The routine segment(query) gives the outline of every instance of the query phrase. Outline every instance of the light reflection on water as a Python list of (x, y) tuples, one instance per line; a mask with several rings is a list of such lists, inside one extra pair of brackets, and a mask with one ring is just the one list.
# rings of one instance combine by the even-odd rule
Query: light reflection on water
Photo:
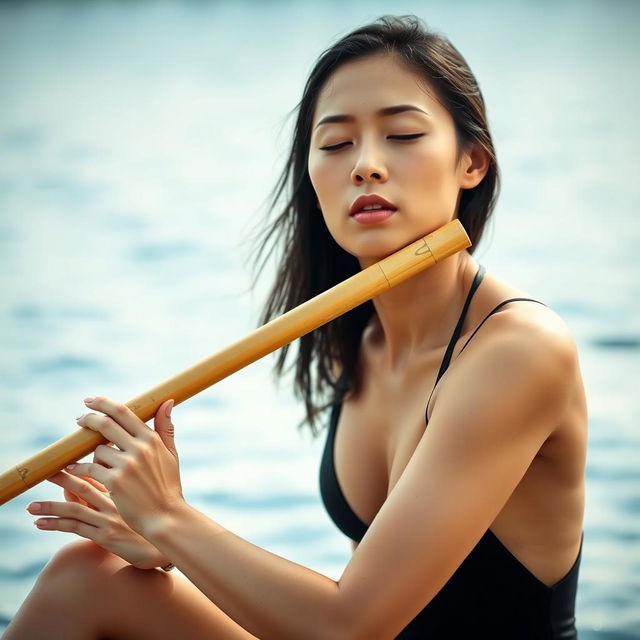
[[(247, 238), (282, 162), (289, 127), (283, 117), (296, 104), (309, 64), (335, 35), (389, 10), (385, 2), (349, 3), (20, 3), (0, 5), (0, 230), (1, 335), (0, 406), (3, 469), (69, 432), (81, 397), (98, 392), (126, 400), (241, 336), (253, 327), (267, 276), (254, 296), (248, 294)], [(640, 97), (634, 77), (639, 10), (634, 3), (491, 3), (454, 5), (406, 2), (394, 10), (417, 13), (448, 35), (472, 64), (487, 100), (504, 181), (495, 223), (476, 255), (488, 269), (548, 303), (564, 317), (578, 339), (590, 411), (589, 487), (578, 608), (582, 639), (640, 636), (639, 404), (636, 389), (640, 332), (638, 243), (635, 109)], [(321, 444), (295, 432), (300, 412), (284, 386), (274, 389), (266, 362), (256, 364), (175, 410), (184, 486), (189, 501), (242, 536), (290, 559), (337, 578), (348, 557), (348, 543), (327, 519), (319, 500), (316, 474)], [(4, 505), (0, 533), (5, 551), (0, 560), (0, 614), (11, 616), (48, 558), (69, 539), (63, 534), (35, 532), (23, 508), (33, 498), (58, 499), (57, 489), (47, 484)]]

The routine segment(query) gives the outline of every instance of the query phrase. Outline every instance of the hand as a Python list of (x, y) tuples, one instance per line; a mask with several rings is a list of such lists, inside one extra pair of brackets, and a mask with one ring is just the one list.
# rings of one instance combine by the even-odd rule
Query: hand
[(169, 416), (174, 402), (170, 400), (160, 406), (154, 419), (154, 430), (150, 428), (125, 405), (118, 404), (104, 397), (86, 398), (85, 405), (103, 413), (87, 413), (76, 420), (79, 425), (100, 432), (106, 440), (116, 446), (99, 445), (95, 451), (93, 463), (80, 463), (68, 466), (66, 470), (73, 475), (83, 475), (98, 481), (105, 487), (122, 518), (129, 527), (144, 537), (144, 530), (148, 527), (153, 528), (162, 517), (170, 513), (173, 508), (184, 505), (178, 465), (178, 457), (174, 442), (174, 429)]
[[(117, 555), (141, 570), (168, 565), (169, 560), (150, 543), (124, 523), (105, 487), (100, 483), (88, 477), (75, 477), (62, 471), (47, 479), (64, 489), (64, 495), (67, 502), (45, 502), (31, 503), (28, 508), (31, 514), (41, 516), (58, 516), (53, 518), (41, 518), (37, 521), (39, 529), (70, 532), (92, 540), (101, 547)], [(32, 507), (36, 504), (40, 505), (39, 511)]]

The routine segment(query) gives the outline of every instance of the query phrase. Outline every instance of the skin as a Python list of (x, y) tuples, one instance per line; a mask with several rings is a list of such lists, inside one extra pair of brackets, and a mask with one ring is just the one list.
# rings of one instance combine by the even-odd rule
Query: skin
[[(484, 176), (488, 167), (486, 155), (474, 149), (467, 151), (456, 165), (455, 154), (455, 130), (452, 118), (421, 80), (390, 57), (376, 56), (358, 63), (355, 73), (337, 73), (327, 82), (318, 100), (308, 162), (308, 170), (326, 223), (332, 235), (342, 248), (359, 258), (362, 266), (367, 266), (441, 226), (454, 217), (460, 190), (475, 187)], [(352, 203), (360, 194), (380, 194), (398, 208), (396, 214), (382, 224), (363, 226), (348, 215)], [(407, 105), (400, 113), (381, 115), (377, 113), (387, 107)], [(372, 92), (371, 85), (379, 74), (384, 78)], [(337, 116), (344, 116), (346, 122), (331, 122)]]
[[(88, 502), (44, 503), (39, 514), (50, 516), (51, 527), (95, 540), (65, 547), (49, 564), (7, 632), (6, 638), (40, 637), (53, 619), (64, 638), (132, 637), (143, 627), (146, 638), (184, 637), (354, 639), (395, 637), (440, 589), (489, 527), (514, 556), (546, 585), (557, 583), (576, 560), (582, 527), (586, 425), (586, 405), (575, 344), (561, 319), (548, 308), (529, 302), (509, 303), (487, 321), (459, 358), (460, 349), (487, 313), (503, 300), (523, 293), (488, 274), (473, 299), (452, 363), (429, 402), (429, 427), (424, 426), (425, 401), (478, 265), (464, 251), (375, 299), (376, 314), (364, 333), (361, 351), (364, 375), (362, 392), (344, 401), (335, 448), (337, 474), (349, 504), (370, 527), (338, 582), (248, 543), (184, 502), (171, 420), (163, 404), (151, 430), (121, 405), (101, 396), (87, 402), (90, 412), (78, 420), (82, 426), (100, 431), (116, 447), (97, 450), (93, 463), (80, 464), (57, 477), (57, 482)], [(453, 120), (422, 81), (393, 58), (379, 56), (340, 66), (319, 94), (308, 167), (324, 220), (338, 243), (366, 265), (455, 217), (461, 189), (474, 187), (486, 173), (487, 159), (479, 149), (464, 150), (457, 163)], [(383, 224), (363, 227), (348, 217), (352, 201), (360, 194), (378, 193), (398, 208)], [(188, 579), (133, 568), (125, 558), (128, 553), (140, 563), (173, 561)], [(121, 558), (111, 552), (108, 521), (125, 541)], [(379, 109), (407, 103), (429, 114), (413, 111), (380, 117)], [(315, 126), (328, 115), (347, 114), (352, 121)], [(117, 616), (103, 614), (104, 603), (117, 599)], [(401, 141), (389, 136), (424, 133), (421, 137)], [(337, 150), (321, 148), (347, 142)], [(83, 476), (101, 484), (89, 486)]]

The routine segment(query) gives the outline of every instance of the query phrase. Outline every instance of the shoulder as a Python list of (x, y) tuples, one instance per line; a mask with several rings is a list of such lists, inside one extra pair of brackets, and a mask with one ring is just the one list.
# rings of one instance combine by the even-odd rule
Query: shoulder
[(547, 375), (555, 378), (566, 373), (577, 365), (577, 349), (575, 341), (568, 327), (562, 318), (550, 307), (530, 301), (519, 301), (505, 306), (504, 311), (495, 314), (487, 321), (484, 340), (477, 340), (475, 353), (469, 344), (469, 359), (477, 367), (499, 364), (511, 368), (516, 368), (526, 375)]
[[(476, 343), (477, 364), (485, 363), (489, 364), (497, 359), (507, 364), (519, 365), (532, 372), (564, 372), (577, 365), (578, 354), (576, 344), (570, 330), (563, 319), (550, 307), (531, 301), (518, 301), (507, 305), (500, 312), (495, 314), (487, 320), (484, 338)], [(468, 350), (473, 348), (470, 342)]]
[(527, 356), (537, 362), (552, 364), (569, 363), (576, 357), (576, 345), (569, 329), (563, 319), (550, 307), (531, 301), (515, 301), (507, 304), (497, 313), (488, 318), (483, 329), (485, 334), (478, 340), (474, 339), (469, 344), (467, 351), (475, 346), (477, 351), (490, 351), (504, 358), (520, 358)]
[(562, 413), (572, 392), (578, 360), (575, 341), (564, 321), (550, 308), (531, 302), (518, 302), (491, 316), (482, 328), (452, 365), (448, 384), (442, 386), (434, 412), (459, 414), (466, 411), (476, 417), (469, 422), (484, 421), (497, 425), (503, 423), (506, 430), (517, 424), (523, 425), (535, 423), (543, 430), (552, 429)]
[[(465, 356), (469, 360), (476, 360), (470, 354), (476, 354), (478, 360), (500, 357), (517, 363), (527, 361), (532, 367), (536, 365), (543, 368), (565, 367), (576, 366), (578, 358), (576, 343), (568, 326), (559, 314), (537, 297), (487, 273), (485, 279), (488, 290), (488, 295), (480, 306), (474, 327), (479, 325), (485, 320), (477, 335), (470, 341), (465, 350), (471, 352)], [(500, 307), (498, 311), (487, 317), (496, 307)], [(517, 298), (501, 307), (502, 302)]]

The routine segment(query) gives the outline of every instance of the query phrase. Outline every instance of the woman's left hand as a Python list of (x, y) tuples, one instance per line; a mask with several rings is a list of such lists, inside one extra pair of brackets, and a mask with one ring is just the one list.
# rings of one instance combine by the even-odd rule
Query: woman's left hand
[(98, 445), (92, 463), (79, 463), (66, 467), (66, 472), (80, 476), (89, 476), (104, 485), (124, 521), (135, 531), (144, 536), (144, 531), (174, 507), (184, 503), (179, 471), (178, 456), (174, 441), (174, 429), (170, 416), (174, 400), (167, 401), (160, 406), (154, 418), (154, 429), (150, 428), (125, 405), (116, 403), (104, 397), (85, 398), (86, 407), (102, 413), (87, 413), (76, 419), (79, 425), (101, 433), (105, 439), (117, 446)]

